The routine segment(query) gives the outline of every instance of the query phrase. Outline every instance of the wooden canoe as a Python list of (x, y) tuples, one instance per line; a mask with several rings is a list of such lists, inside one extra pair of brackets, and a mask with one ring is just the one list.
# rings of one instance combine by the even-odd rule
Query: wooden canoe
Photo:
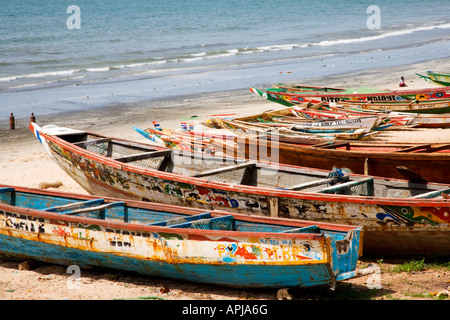
[(450, 246), (450, 203), (444, 196), (450, 192), (450, 185), (430, 183), (415, 183), (403, 180), (371, 177), (353, 174), (343, 175), (340, 170), (323, 170), (282, 165), (275, 161), (275, 153), (272, 163), (251, 161), (168, 149), (87, 132), (53, 126), (40, 127), (32, 122), (30, 127), (49, 155), (63, 170), (91, 194), (149, 201), (200, 208), (207, 210), (219, 209), (252, 215), (278, 217), (363, 226), (365, 230), (364, 253), (369, 255), (394, 256), (427, 255), (448, 255)]
[(442, 86), (450, 86), (450, 74), (447, 74), (435, 73), (431, 71), (427, 71), (427, 76), (425, 76), (417, 73), (415, 74), (426, 81), (431, 81), (436, 84)]
[[(351, 115), (353, 114), (362, 115), (375, 114), (382, 118), (386, 117), (390, 121), (387, 123), (395, 123), (395, 126), (403, 127), (406, 126), (413, 126), (419, 128), (446, 128), (450, 127), (450, 113), (440, 114), (432, 114), (420, 113), (404, 112), (385, 110), (370, 110), (370, 103), (363, 108), (349, 104), (346, 106), (335, 104), (328, 104), (321, 107), (321, 110), (330, 111), (335, 111), (339, 114), (345, 115), (347, 113)], [(310, 110), (308, 114), (313, 113)], [(302, 112), (305, 108), (301, 108)], [(293, 110), (298, 108), (294, 107)]]
[(207, 284), (246, 288), (265, 288), (308, 287), (320, 285), (334, 286), (336, 282), (367, 273), (368, 269), (356, 270), (363, 235), (361, 227), (319, 223), (289, 219), (262, 217), (253, 217), (221, 211), (212, 211), (144, 202), (99, 197), (0, 185), (0, 252), (17, 257), (67, 265), (104, 267), (135, 272), (146, 275)]
[[(211, 118), (203, 122), (204, 125), (220, 129), (228, 129), (237, 136), (244, 136), (249, 134), (254, 135), (276, 135), (278, 140), (288, 142), (296, 141), (308, 143), (312, 141), (321, 142), (339, 139), (342, 140), (356, 140), (371, 137), (372, 135), (367, 128), (352, 127), (344, 128), (337, 128), (333, 129), (325, 126), (308, 127), (310, 126), (301, 126), (301, 124), (310, 122), (302, 122), (298, 127), (294, 127), (300, 123), (249, 123), (244, 121), (221, 118)], [(313, 132), (313, 129), (326, 129), (319, 131)]]
[(345, 101), (340, 102), (341, 106), (348, 107), (357, 108), (375, 111), (392, 112), (390, 111), (407, 113), (430, 114), (443, 114), (450, 113), (450, 99), (432, 99), (430, 100), (418, 100), (407, 102), (377, 102), (373, 103), (371, 102)]
[(269, 161), (270, 157), (265, 156), (265, 152), (257, 152), (257, 150), (270, 150), (270, 152), (278, 155), (278, 161), (283, 164), (306, 166), (329, 170), (335, 167), (342, 168), (348, 168), (351, 172), (361, 174), (368, 174), (382, 177), (444, 183), (450, 183), (449, 169), (450, 165), (450, 144), (416, 144), (406, 145), (394, 144), (390, 145), (363, 143), (353, 143), (349, 141), (319, 143), (314, 145), (280, 142), (272, 138), (273, 143), (268, 139), (248, 137), (236, 138), (235, 150), (231, 153), (249, 159)]
[(317, 103), (325, 101), (329, 103), (334, 102), (339, 103), (348, 102), (382, 104), (382, 110), (387, 110), (407, 112), (428, 113), (450, 113), (450, 107), (449, 103), (450, 97), (450, 87), (442, 87), (438, 88), (433, 88), (417, 90), (403, 90), (374, 93), (337, 93), (315, 92), (292, 92), (277, 88), (270, 88), (265, 90), (261, 90), (251, 87), (251, 91), (270, 101), (276, 102), (286, 106), (290, 106), (307, 102)]

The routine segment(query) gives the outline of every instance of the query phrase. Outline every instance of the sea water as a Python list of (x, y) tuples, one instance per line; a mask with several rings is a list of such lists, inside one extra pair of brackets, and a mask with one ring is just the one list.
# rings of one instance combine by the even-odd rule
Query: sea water
[(450, 52), (450, 0), (421, 0), (399, 1), (377, 0), (339, 0), (323, 1), (289, 0), (282, 1), (254, 0), (129, 0), (0, 0), (0, 119), (6, 119), (12, 111), (16, 117), (28, 117), (32, 111), (38, 115), (102, 107), (117, 103), (131, 103), (194, 95), (209, 92), (234, 90), (286, 81), (318, 78), (364, 70), (394, 66), (448, 57)]

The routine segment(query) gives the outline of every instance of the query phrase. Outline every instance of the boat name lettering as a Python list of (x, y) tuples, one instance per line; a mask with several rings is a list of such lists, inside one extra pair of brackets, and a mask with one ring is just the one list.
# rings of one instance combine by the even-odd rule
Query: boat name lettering
[(279, 240), (277, 239), (261, 239), (258, 241), (262, 244), (277, 245), (290, 245), (292, 244), (292, 240), (284, 239)]
[(0, 214), (5, 216), (6, 217), (12, 217), (25, 220), (34, 221), (44, 222), (44, 219), (42, 218), (37, 218), (32, 216), (26, 215), (20, 215), (18, 214), (5, 211), (0, 211)]
[[(397, 97), (394, 95), (382, 95), (380, 96), (367, 96), (366, 99), (368, 101), (397, 101)], [(321, 97), (321, 101), (330, 102), (338, 102), (342, 100), (342, 99), (338, 97)], [(345, 97), (343, 100), (346, 100)]]
[(148, 238), (150, 237), (150, 233), (145, 233), (128, 231), (117, 229), (116, 230), (114, 229), (106, 228), (105, 231), (108, 232), (120, 234), (127, 235), (137, 236), (140, 237), (140, 236)]
[(396, 97), (395, 95), (391, 95), (387, 96), (383, 95), (381, 96), (368, 96), (367, 99), (369, 101), (397, 101)]
[(330, 102), (339, 102), (341, 99), (337, 97), (321, 97), (321, 101)]
[(118, 247), (131, 247), (131, 243), (130, 242), (114, 240), (115, 239), (108, 239), (109, 242), (111, 246)]
[(24, 221), (18, 222), (14, 222), (10, 219), (5, 219), (5, 224), (7, 228), (13, 228), (19, 230), (29, 231), (32, 232), (45, 233), (45, 231), (44, 224), (42, 223), (35, 226), (34, 222)]
[(355, 119), (336, 120), (331, 121), (327, 122), (323, 122), (303, 123), (302, 124), (297, 126), (298, 128), (305, 127), (321, 127), (330, 126), (343, 125), (353, 123), (361, 123), (361, 119), (359, 118), (353, 118)]

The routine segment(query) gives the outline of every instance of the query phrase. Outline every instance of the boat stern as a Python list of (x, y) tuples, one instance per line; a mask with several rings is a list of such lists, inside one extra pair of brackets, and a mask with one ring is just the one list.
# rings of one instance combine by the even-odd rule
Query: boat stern
[(345, 237), (340, 234), (331, 234), (329, 243), (330, 251), (331, 271), (335, 278), (335, 281), (340, 281), (364, 275), (368, 273), (374, 272), (371, 270), (363, 272), (361, 270), (357, 270), (357, 262), (362, 253), (363, 228), (358, 227), (357, 228), (350, 230)]

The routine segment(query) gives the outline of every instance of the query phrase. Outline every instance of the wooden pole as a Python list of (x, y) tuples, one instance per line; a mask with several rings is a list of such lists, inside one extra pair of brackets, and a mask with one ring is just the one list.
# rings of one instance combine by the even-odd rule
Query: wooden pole
[(369, 175), (369, 160), (370, 159), (366, 158), (364, 164), (364, 175)]
[(15, 119), (13, 113), (11, 113), (10, 120), (10, 130), (14, 130), (15, 128)]

